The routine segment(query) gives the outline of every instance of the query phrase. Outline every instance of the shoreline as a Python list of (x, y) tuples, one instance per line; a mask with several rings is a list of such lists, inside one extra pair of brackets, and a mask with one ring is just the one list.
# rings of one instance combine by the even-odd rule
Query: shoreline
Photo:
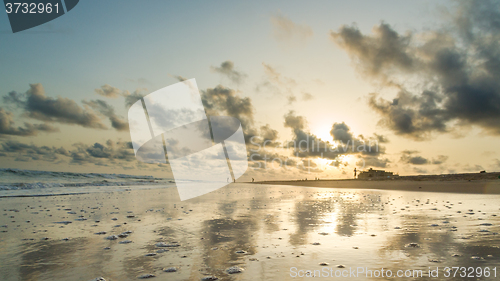
[(424, 181), (412, 180), (363, 180), (348, 179), (344, 180), (312, 180), (274, 181), (248, 182), (252, 184), (263, 185), (283, 185), (308, 187), (327, 188), (354, 189), (394, 190), (409, 191), (435, 192), (450, 193), (481, 194), (500, 194), (500, 180), (491, 180), (487, 179), (477, 180), (428, 180)]

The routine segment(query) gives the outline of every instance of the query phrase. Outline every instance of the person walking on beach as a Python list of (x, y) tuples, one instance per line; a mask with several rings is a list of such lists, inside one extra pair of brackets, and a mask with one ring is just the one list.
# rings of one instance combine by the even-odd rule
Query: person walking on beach
[(354, 170), (354, 179), (356, 179), (357, 171), (356, 167)]

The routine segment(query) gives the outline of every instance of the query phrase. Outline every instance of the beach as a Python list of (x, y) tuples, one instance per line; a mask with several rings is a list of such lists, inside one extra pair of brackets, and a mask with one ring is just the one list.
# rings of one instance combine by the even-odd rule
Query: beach
[[(500, 257), (500, 227), (499, 208), (500, 196), (491, 191), (499, 186), (485, 187), (484, 183), (464, 182), (462, 188), (472, 189), (474, 184), (488, 194), (472, 194), (437, 192), (428, 192), (432, 185), (459, 185), (455, 183), (423, 183), (397, 188), (390, 182), (369, 182), (360, 183), (346, 181), (336, 183), (336, 187), (314, 187), (235, 183), (208, 194), (183, 202), (179, 201), (176, 188), (159, 185), (121, 187), (109, 192), (103, 188), (80, 194), (0, 198), (0, 274), (2, 280), (77, 280), (88, 281), (100, 277), (106, 280), (139, 280), (146, 277), (155, 280), (267, 280), (296, 280), (314, 273), (321, 281), (339, 278), (357, 280), (400, 280), (396, 274), (414, 274), (404, 280), (465, 280), (458, 275), (446, 277), (452, 267), (472, 267), (476, 276), (481, 272), (480, 280), (494, 280)], [(334, 277), (335, 274), (350, 274), (349, 277)], [(405, 186), (411, 183), (399, 182), (395, 185)], [(417, 191), (415, 185), (422, 185), (422, 189)], [(487, 269), (489, 278), (483, 277)]]

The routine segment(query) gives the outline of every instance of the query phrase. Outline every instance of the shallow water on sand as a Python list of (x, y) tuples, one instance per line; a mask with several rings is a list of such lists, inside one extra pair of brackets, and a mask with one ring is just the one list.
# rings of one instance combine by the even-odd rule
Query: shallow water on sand
[[(232, 184), (215, 192), (184, 202), (179, 202), (175, 188), (167, 188), (96, 193), (62, 196), (13, 198), (0, 198), (0, 280), (91, 280), (100, 276), (108, 280), (136, 280), (142, 274), (155, 274), (154, 280), (200, 280), (204, 277), (215, 276), (222, 280), (295, 280), (308, 270), (327, 276), (347, 274), (354, 280), (429, 280), (429, 267), (433, 270), (438, 269), (436, 280), (494, 280), (500, 277), (500, 196), (377, 190), (321, 188), (240, 184)], [(460, 278), (460, 271), (452, 278), (454, 272), (446, 273), (444, 267), (473, 267), (475, 277)], [(405, 275), (406, 270), (422, 270), (423, 277), (397, 278), (398, 269)], [(382, 269), (391, 270), (393, 277), (374, 277)], [(110, 240), (105, 237), (131, 231), (127, 237)], [(228, 274), (227, 269), (235, 266), (244, 270), (240, 273)], [(488, 266), (490, 278), (478, 277)], [(162, 272), (169, 267), (175, 267), (177, 272)], [(339, 279), (334, 278), (306, 278), (314, 280)], [(372, 277), (367, 276), (366, 270), (372, 270)]]

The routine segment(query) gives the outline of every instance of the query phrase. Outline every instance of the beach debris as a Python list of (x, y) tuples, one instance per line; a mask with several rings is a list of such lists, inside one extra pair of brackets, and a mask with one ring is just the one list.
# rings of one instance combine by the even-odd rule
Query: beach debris
[(117, 240), (118, 238), (118, 236), (116, 235), (112, 235), (107, 237), (104, 239), (111, 240)]
[(128, 244), (133, 242), (130, 240), (123, 240), (125, 241), (120, 241), (119, 244)]
[(490, 231), (486, 229), (482, 229), (477, 232), (490, 232)]
[(157, 247), (168, 247), (166, 248), (173, 247), (178, 247), (181, 245), (176, 243), (168, 244), (164, 242), (159, 242), (154, 245)]
[(345, 268), (345, 266), (341, 264), (336, 266), (338, 267), (336, 268)]
[(208, 277), (204, 277), (200, 280), (203, 281), (214, 281), (219, 279), (218, 277), (212, 276), (206, 276)]
[(484, 226), (492, 226), (492, 224), (490, 223), (482, 223), (479, 225)]
[(395, 229), (401, 229), (401, 227), (397, 226), (395, 227), (393, 228)]
[(116, 218), (111, 218), (111, 220), (115, 221), (119, 219)]
[(104, 235), (108, 233), (105, 231), (101, 231), (94, 234), (99, 235)]
[(175, 267), (171, 267), (163, 269), (164, 272), (177, 272), (177, 268)]
[(322, 245), (318, 242), (314, 242), (314, 243), (311, 244), (313, 245)]
[(112, 248), (108, 247), (106, 247), (102, 249), (106, 250), (110, 250)]
[(155, 256), (158, 254), (156, 253), (149, 253), (144, 256)]
[(60, 239), (63, 241), (69, 241), (69, 238), (65, 237), (67, 238)]
[(429, 259), (427, 260), (430, 262), (437, 263), (441, 263), (440, 262), (439, 260)]
[(319, 235), (328, 235), (330, 234), (326, 232), (323, 232), (319, 233)]
[(138, 276), (138, 279), (144, 279), (153, 278), (157, 276), (153, 274), (152, 274), (145, 274)]
[(482, 257), (476, 256), (472, 256), (471, 259), (478, 260), (484, 260), (484, 258)]
[(353, 249), (360, 249), (356, 246), (354, 246)]
[(461, 257), (461, 255), (459, 254), (453, 254), (452, 257)]
[(418, 243), (416, 243), (412, 242), (414, 243), (410, 243), (406, 245), (405, 246), (405, 247), (418, 248), (420, 247)]
[(61, 222), (56, 222), (54, 223), (61, 224), (65, 224), (65, 225), (73, 223), (70, 221), (59, 221)]
[(157, 253), (162, 253), (167, 252), (170, 250), (166, 249), (160, 249), (155, 252)]
[(318, 264), (321, 266), (326, 266), (330, 265), (326, 262), (322, 262)]
[(49, 238), (48, 237), (45, 237), (41, 238), (41, 240), (49, 240)]
[(119, 238), (125, 238), (129, 236), (129, 234), (124, 232), (117, 235)]
[(95, 278), (89, 281), (105, 281), (107, 280), (102, 277), (98, 277), (96, 278)]
[(229, 274), (233, 274), (240, 273), (244, 271), (244, 269), (237, 266), (233, 266), (228, 268), (227, 267), (226, 272)]
[(136, 216), (134, 215), (128, 215), (125, 217), (130, 218), (134, 218)]
[(239, 250), (234, 253), (241, 254), (246, 254), (247, 252), (243, 250)]
[(440, 226), (437, 224), (432, 224), (429, 226), (434, 227)]

